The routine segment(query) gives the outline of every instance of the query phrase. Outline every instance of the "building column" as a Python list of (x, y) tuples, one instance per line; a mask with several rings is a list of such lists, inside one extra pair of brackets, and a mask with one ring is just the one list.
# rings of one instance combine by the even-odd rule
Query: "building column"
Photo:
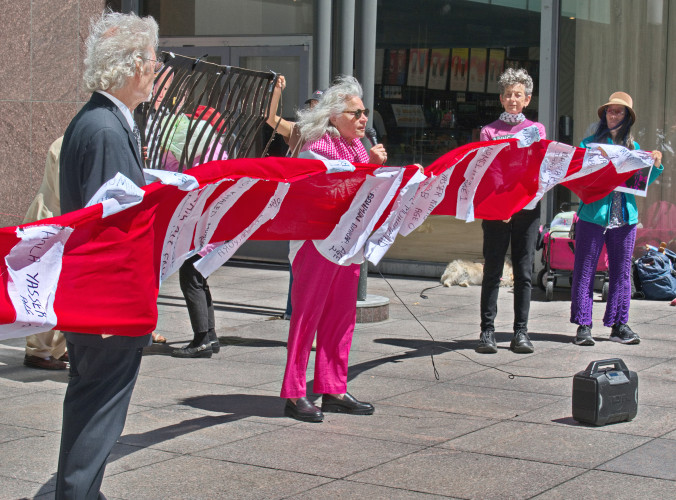
[[(547, 132), (548, 139), (554, 140), (558, 139), (557, 99), (558, 77), (557, 72), (560, 6), (561, 0), (542, 0), (541, 7), (540, 63), (539, 76), (539, 94), (538, 121), (544, 125)], [(554, 212), (554, 201), (553, 192), (544, 195), (544, 202), (541, 206), (541, 219), (548, 222), (552, 220)]]
[(340, 25), (341, 29), (340, 40), (339, 65), (339, 73), (345, 75), (352, 75), (354, 68), (354, 49), (355, 27), (355, 0), (341, 0), (340, 7)]
[(312, 88), (317, 89), (325, 89), (330, 85), (331, 77), (331, 47), (332, 17), (332, 0), (315, 0), (314, 5), (314, 37), (313, 60), (313, 83)]

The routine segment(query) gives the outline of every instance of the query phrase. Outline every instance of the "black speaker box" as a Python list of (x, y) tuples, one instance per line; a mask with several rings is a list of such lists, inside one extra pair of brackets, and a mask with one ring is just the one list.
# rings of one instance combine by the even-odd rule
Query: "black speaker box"
[(586, 370), (576, 373), (573, 380), (572, 415), (575, 420), (599, 426), (612, 423), (632, 420), (637, 415), (638, 399), (638, 378), (635, 372), (628, 370), (624, 362), (618, 358), (590, 362)]

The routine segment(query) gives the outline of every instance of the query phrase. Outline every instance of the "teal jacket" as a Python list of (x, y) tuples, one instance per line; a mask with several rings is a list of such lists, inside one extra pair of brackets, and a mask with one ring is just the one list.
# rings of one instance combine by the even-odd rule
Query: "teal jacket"
[[(585, 204), (581, 202), (578, 212), (578, 217), (584, 221), (596, 224), (605, 227), (609, 224), (611, 202), (613, 193), (612, 193), (601, 199), (589, 204)], [(638, 224), (638, 212), (635, 195), (627, 193), (622, 193), (622, 200), (623, 214), (625, 221), (629, 224)], [(652, 168), (648, 184), (651, 184), (663, 171), (663, 164), (658, 167)], [(587, 147), (588, 144), (593, 142), (593, 136), (585, 138), (580, 144), (580, 147)], [(634, 149), (640, 149), (638, 143), (634, 142)], [(612, 145), (612, 140), (608, 138), (607, 142)]]

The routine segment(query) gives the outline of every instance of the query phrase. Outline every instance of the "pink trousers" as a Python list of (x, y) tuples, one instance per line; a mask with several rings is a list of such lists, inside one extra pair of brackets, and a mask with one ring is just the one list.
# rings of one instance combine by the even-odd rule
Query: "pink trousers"
[(360, 269), (360, 265), (341, 266), (330, 262), (319, 254), (312, 241), (306, 241), (296, 255), (292, 263), (293, 279), (291, 294), (292, 310), (287, 348), (287, 361), (280, 397), (285, 398), (298, 398), (306, 396), (306, 372), (315, 332), (317, 336), (313, 391), (318, 394), (342, 394), (346, 392), (348, 360), (356, 318), (357, 289)]

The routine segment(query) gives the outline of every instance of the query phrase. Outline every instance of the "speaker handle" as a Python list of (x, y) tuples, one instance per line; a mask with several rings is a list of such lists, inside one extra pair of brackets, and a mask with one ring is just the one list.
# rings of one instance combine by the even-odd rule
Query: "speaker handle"
[(611, 365), (618, 371), (628, 371), (627, 367), (623, 360), (619, 358), (611, 358), (611, 359), (592, 361), (585, 370), (591, 374), (597, 373), (600, 367)]

